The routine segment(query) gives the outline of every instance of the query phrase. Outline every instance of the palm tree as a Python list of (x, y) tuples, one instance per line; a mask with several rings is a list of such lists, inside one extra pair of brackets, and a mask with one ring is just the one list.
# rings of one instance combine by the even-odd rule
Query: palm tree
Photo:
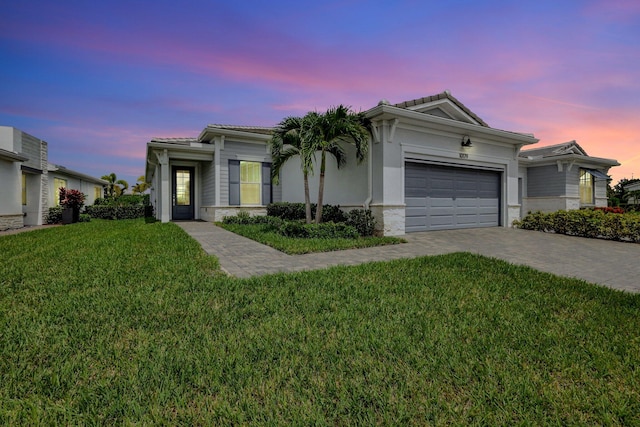
[(122, 179), (120, 179), (116, 181), (116, 196), (120, 196), (120, 195), (124, 194), (129, 187), (129, 185), (127, 181)]
[(313, 112), (306, 114), (305, 119), (310, 126), (305, 131), (304, 143), (309, 145), (308, 151), (320, 151), (320, 171), (318, 197), (315, 222), (320, 224), (322, 216), (322, 212), (327, 152), (336, 158), (338, 169), (346, 164), (346, 155), (340, 143), (347, 143), (354, 144), (356, 149), (356, 157), (359, 164), (365, 159), (368, 150), (369, 132), (369, 123), (363, 113), (352, 113), (348, 107), (340, 105), (329, 109), (326, 113), (320, 114)]
[(112, 173), (103, 176), (100, 178), (108, 182), (108, 183), (105, 189), (105, 198), (112, 198), (117, 197), (124, 193), (128, 188), (128, 182), (122, 179), (118, 180), (116, 174), (112, 172)]
[(313, 171), (312, 151), (305, 149), (309, 146), (303, 142), (303, 136), (305, 127), (304, 118), (290, 116), (282, 120), (277, 126), (273, 134), (271, 141), (271, 155), (272, 159), (271, 180), (276, 186), (279, 182), (279, 177), (281, 169), (288, 160), (296, 156), (300, 157), (301, 166), (303, 174), (305, 202), (305, 209), (306, 223), (312, 222), (308, 177)]
[(145, 181), (145, 177), (146, 176), (142, 175), (138, 177), (137, 182), (132, 188), (132, 192), (135, 194), (142, 194), (150, 187), (149, 183)]

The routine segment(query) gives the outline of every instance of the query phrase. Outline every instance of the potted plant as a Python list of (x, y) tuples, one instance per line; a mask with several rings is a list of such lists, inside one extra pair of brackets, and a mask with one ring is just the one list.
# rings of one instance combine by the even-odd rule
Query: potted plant
[(82, 192), (72, 189), (68, 190), (62, 186), (59, 190), (60, 204), (63, 208), (62, 213), (62, 224), (68, 224), (75, 223), (79, 221), (80, 208), (84, 205), (85, 196)]

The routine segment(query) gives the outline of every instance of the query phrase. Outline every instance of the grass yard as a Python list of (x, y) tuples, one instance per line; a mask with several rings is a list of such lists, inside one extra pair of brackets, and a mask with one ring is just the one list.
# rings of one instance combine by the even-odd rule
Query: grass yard
[(95, 221), (0, 237), (0, 425), (121, 424), (218, 425), (640, 425), (640, 295), (631, 295), (469, 254), (454, 254), (243, 280), (225, 277), (192, 239), (174, 224), (146, 224), (140, 220), (111, 222)]
[(361, 237), (357, 239), (337, 238), (296, 238), (284, 236), (272, 230), (269, 225), (261, 224), (233, 224), (217, 223), (217, 225), (227, 230), (272, 247), (280, 251), (291, 255), (341, 250), (404, 243), (406, 240), (396, 237)]

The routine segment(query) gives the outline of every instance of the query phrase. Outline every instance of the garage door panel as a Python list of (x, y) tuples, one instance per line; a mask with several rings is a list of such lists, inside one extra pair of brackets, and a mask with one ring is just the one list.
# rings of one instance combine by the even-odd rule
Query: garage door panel
[(459, 168), (447, 166), (407, 163), (405, 169), (406, 232), (461, 228), (498, 226), (500, 215), (500, 172)]
[(425, 197), (405, 197), (405, 203), (407, 207), (421, 207), (425, 208), (427, 205), (427, 198)]

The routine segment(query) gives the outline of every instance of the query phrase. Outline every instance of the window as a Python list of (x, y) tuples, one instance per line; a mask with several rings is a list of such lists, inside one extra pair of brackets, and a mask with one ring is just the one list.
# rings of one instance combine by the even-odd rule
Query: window
[(270, 172), (271, 164), (252, 161), (229, 160), (229, 205), (268, 205), (271, 201), (271, 193)]
[(592, 174), (588, 171), (584, 169), (581, 169), (580, 172), (579, 191), (580, 197), (580, 203), (587, 205), (594, 203), (594, 180)]
[(181, 206), (186, 206), (191, 205), (191, 200), (190, 189), (191, 191), (190, 181), (191, 171), (179, 169), (175, 171), (175, 176), (176, 184), (175, 182), (176, 194), (176, 205)]
[(94, 199), (97, 199), (102, 197), (102, 187), (96, 186), (94, 186)]
[(259, 205), (261, 202), (261, 163), (241, 161), (240, 164), (240, 200), (242, 205)]
[(54, 190), (53, 188), (54, 194), (55, 206), (60, 206), (59, 190), (62, 186), (62, 188), (66, 188), (67, 186), (67, 180), (58, 178), (54, 178)]
[(22, 205), (27, 205), (27, 179), (26, 174), (22, 173)]

